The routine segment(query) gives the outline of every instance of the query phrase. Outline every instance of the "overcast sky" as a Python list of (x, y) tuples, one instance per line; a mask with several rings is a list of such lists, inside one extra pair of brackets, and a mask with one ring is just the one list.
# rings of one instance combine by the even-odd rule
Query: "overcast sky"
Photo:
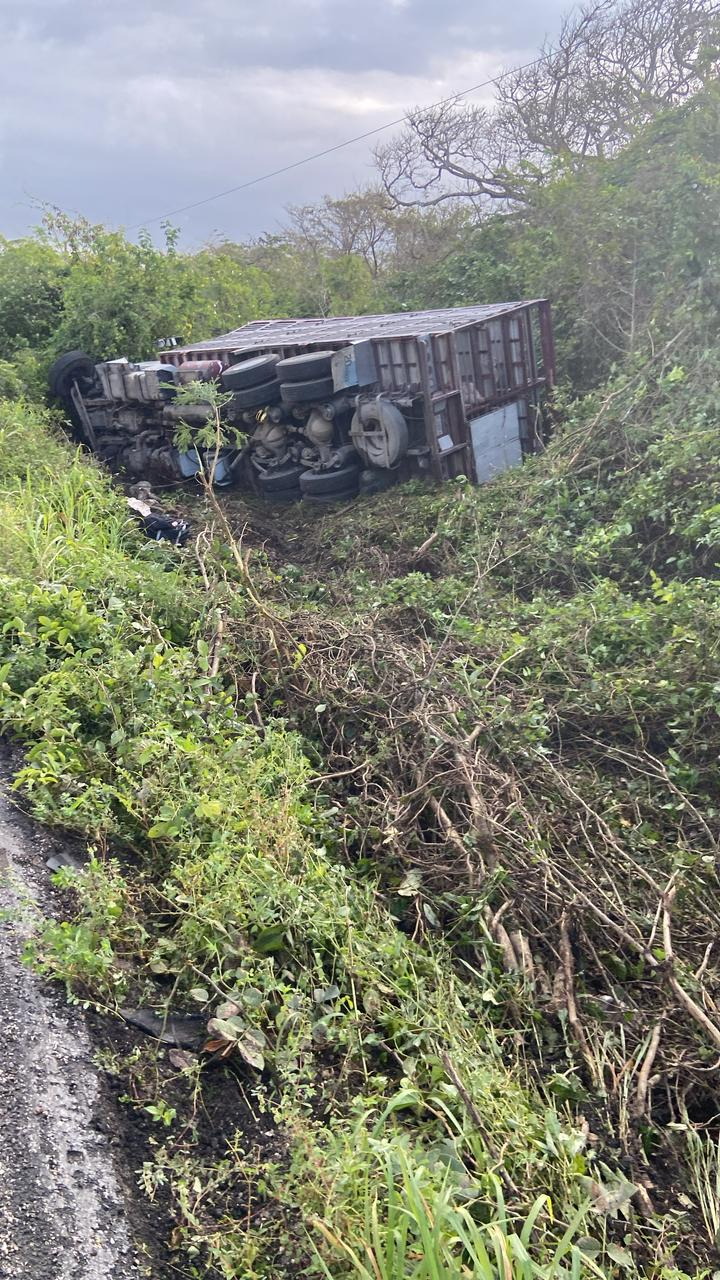
[[(531, 57), (545, 36), (555, 32), (568, 0), (302, 0), (23, 0), (0, 0), (0, 234), (19, 235), (38, 222), (37, 201), (46, 201), (109, 224), (130, 227), (301, 158), (487, 78), (508, 65)], [(285, 206), (341, 194), (372, 179), (372, 142), (359, 142), (329, 157), (174, 218), (189, 245), (218, 235), (238, 239), (279, 228)]]

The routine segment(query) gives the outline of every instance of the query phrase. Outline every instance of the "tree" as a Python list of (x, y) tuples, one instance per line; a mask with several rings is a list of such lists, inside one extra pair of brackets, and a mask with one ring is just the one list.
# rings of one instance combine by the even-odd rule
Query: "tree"
[(43, 244), (57, 256), (63, 266), (61, 301), (46, 356), (79, 346), (97, 360), (123, 354), (131, 359), (145, 359), (156, 355), (158, 340), (172, 336), (188, 342), (228, 330), (268, 312), (272, 305), (272, 288), (259, 269), (210, 247), (193, 254), (180, 252), (177, 229), (164, 226), (164, 244), (158, 249), (148, 234), (141, 234), (136, 244), (122, 233), (51, 209), (44, 214), (41, 236)]
[(580, 158), (613, 154), (660, 111), (698, 91), (717, 59), (720, 25), (716, 0), (597, 0), (565, 18), (556, 44), (544, 46), (542, 59), (503, 78), (498, 88), (502, 115), (513, 146), (520, 154), (540, 160), (545, 156)]
[(502, 115), (495, 109), (469, 105), (459, 106), (453, 102), (414, 111), (408, 118), (407, 127), (387, 143), (376, 149), (375, 156), (383, 186), (389, 196), (399, 208), (430, 207), (462, 201), (479, 211), (487, 203), (521, 198), (523, 187), (519, 173), (512, 173), (519, 159), (506, 129)]
[(720, 21), (716, 0), (594, 0), (566, 18), (556, 41), (545, 45), (535, 63), (505, 74), (499, 82), (494, 107), (449, 103), (412, 112), (404, 131), (375, 152), (384, 189), (397, 206), (434, 205), (463, 199), (482, 211), (491, 203), (526, 201), (557, 167), (573, 169), (589, 158), (613, 154), (662, 109), (687, 97), (709, 81), (718, 64)]
[(549, 297), (553, 304), (559, 368), (578, 390), (590, 387), (607, 375), (610, 367), (649, 347), (659, 348), (684, 326), (686, 312), (707, 318), (709, 346), (720, 309), (720, 89), (715, 83), (678, 106), (667, 109), (640, 129), (636, 137), (616, 155), (590, 158), (580, 168), (561, 173), (538, 190), (530, 204), (488, 214), (447, 255), (419, 271), (402, 272), (386, 281), (388, 303), (414, 307), (455, 306), (522, 297)]
[(371, 269), (361, 255), (340, 253), (336, 245), (323, 252), (319, 241), (312, 246), (294, 235), (266, 235), (249, 244), (228, 243), (222, 246), (221, 252), (251, 267), (262, 275), (270, 292), (271, 302), (265, 309), (265, 314), (288, 316), (322, 316), (371, 312), (378, 307), (378, 291)]
[(288, 239), (317, 256), (361, 257), (376, 277), (383, 261), (393, 247), (393, 203), (382, 189), (373, 186), (336, 199), (326, 196), (317, 204), (289, 207), (290, 224), (287, 229)]
[(7, 358), (23, 347), (35, 347), (46, 343), (57, 324), (62, 311), (62, 301), (66, 270), (62, 257), (47, 243), (29, 237), (12, 241), (0, 237), (0, 356)]

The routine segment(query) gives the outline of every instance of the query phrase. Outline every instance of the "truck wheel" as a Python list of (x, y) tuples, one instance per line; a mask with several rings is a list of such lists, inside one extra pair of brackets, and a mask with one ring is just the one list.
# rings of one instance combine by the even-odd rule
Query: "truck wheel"
[(257, 386), (275, 378), (278, 356), (270, 354), (256, 357), (238, 362), (225, 370), (220, 377), (225, 389), (234, 391)]
[(275, 404), (280, 398), (281, 387), (277, 377), (255, 386), (233, 391), (233, 405), (239, 409), (249, 409), (260, 408), (270, 404)]
[(92, 380), (95, 376), (95, 366), (90, 357), (80, 350), (75, 350), (64, 354), (57, 359), (50, 368), (48, 375), (48, 386), (51, 397), (59, 399), (65, 399), (69, 397), (73, 381)]
[(358, 488), (360, 467), (356, 462), (336, 470), (324, 472), (305, 471), (300, 478), (300, 486), (304, 496), (312, 497), (339, 493), (343, 494), (349, 491), (356, 493)]
[(294, 382), (303, 382), (308, 380), (330, 376), (333, 351), (320, 351), (287, 358), (279, 361), (277, 365), (277, 374), (281, 382), (289, 383)]
[(302, 465), (293, 464), (258, 475), (258, 483), (262, 492), (267, 494), (280, 492), (299, 487), (300, 476), (306, 471)]
[(365, 462), (373, 467), (387, 469), (394, 467), (407, 452), (409, 440), (407, 422), (400, 410), (388, 400), (379, 397), (374, 402), (362, 404), (353, 415), (350, 431), (352, 443)]
[(308, 403), (316, 403), (328, 400), (334, 394), (334, 384), (331, 376), (299, 382), (281, 383), (281, 390), (282, 399), (285, 404), (290, 406)]

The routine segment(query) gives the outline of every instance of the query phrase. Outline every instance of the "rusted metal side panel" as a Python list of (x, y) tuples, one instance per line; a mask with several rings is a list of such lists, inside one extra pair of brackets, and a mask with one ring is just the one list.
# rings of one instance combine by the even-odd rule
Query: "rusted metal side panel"
[(417, 342), (415, 338), (399, 338), (397, 339), (377, 339), (372, 342), (378, 370), (380, 386), (388, 392), (412, 393), (421, 387), (421, 373), (418, 357)]
[(522, 356), (526, 378), (526, 383), (531, 384), (536, 381), (537, 373), (534, 363), (532, 349), (529, 339), (530, 327), (530, 312), (523, 312), (519, 317), (519, 331)]
[(453, 362), (453, 334), (449, 332), (435, 335), (431, 338), (431, 342), (436, 385), (437, 391), (458, 389), (458, 382)]
[[(456, 424), (452, 431), (458, 457), (456, 466), (440, 451), (439, 465), (444, 477), (462, 468), (477, 481), (474, 432), (478, 431), (483, 417), (504, 406), (511, 406), (517, 419), (518, 438), (524, 453), (533, 452), (539, 439), (539, 408), (542, 393), (546, 386), (545, 365), (552, 350), (546, 344), (540, 368), (538, 362), (542, 349), (541, 337), (543, 330), (551, 336), (549, 312), (542, 323), (538, 303), (529, 303), (503, 315), (490, 317), (454, 331), (450, 336), (451, 382), (461, 392), (462, 426)], [(465, 460), (460, 453), (459, 443), (467, 440), (469, 446)], [(445, 347), (435, 339), (434, 346), (442, 361)], [(551, 357), (549, 363), (550, 374), (555, 375)], [(537, 356), (535, 337), (538, 333)]]
[(475, 479), (475, 467), (471, 441), (468, 410), (463, 382), (461, 358), (458, 342), (460, 335), (459, 331), (449, 335), (449, 351), (451, 366), (452, 385), (457, 389), (457, 401), (456, 405), (457, 423), (453, 432), (453, 437), (457, 442), (466, 445), (463, 453), (457, 455), (457, 465), (462, 464), (464, 471), (471, 479)]
[(457, 332), (454, 336), (454, 348), (457, 367), (458, 386), (462, 393), (464, 403), (466, 407), (478, 403), (483, 397), (476, 380), (477, 376), (472, 343), (473, 330), (465, 329)]
[(506, 353), (503, 329), (499, 322), (493, 320), (488, 326), (493, 373), (497, 395), (506, 394), (510, 388), (506, 363)]
[(546, 381), (537, 371), (532, 347), (530, 321), (531, 307), (517, 309), (515, 314), (473, 325), (452, 334), (454, 382), (461, 389), (468, 414), (484, 406), (488, 408), (517, 395), (518, 391), (538, 390)]
[(418, 337), (417, 342), (418, 358), (423, 399), (423, 413), (425, 428), (426, 443), (430, 451), (430, 465), (433, 476), (439, 481), (443, 479), (439, 453), (438, 442), (434, 410), (432, 402), (432, 391), (428, 353), (428, 341)]
[(556, 379), (555, 349), (550, 310), (550, 302), (542, 301), (537, 304), (538, 308), (543, 364), (543, 370), (546, 384), (549, 390), (555, 385)]
[[(460, 386), (468, 404), (486, 401), (534, 380), (529, 342), (523, 353), (521, 336), (523, 316), (526, 323), (533, 312), (537, 312), (546, 377), (550, 384), (555, 381), (555, 361), (548, 301), (538, 301), (420, 313), (321, 320), (254, 322), (232, 333), (184, 348), (163, 351), (160, 357), (164, 362), (179, 365), (190, 359), (220, 359), (225, 366), (238, 358), (238, 342), (246, 355), (276, 351), (285, 357), (323, 346), (333, 349), (357, 340), (370, 339), (378, 355), (382, 386), (391, 392), (421, 385), (416, 351), (418, 338), (431, 336), (432, 355), (430, 374), (434, 390), (451, 390), (459, 368)], [(413, 329), (421, 320), (429, 324), (426, 330)]]
[(504, 323), (508, 334), (510, 372), (512, 385), (519, 388), (525, 387), (528, 383), (529, 379), (522, 336), (521, 318), (518, 316), (508, 318)]
[(458, 385), (459, 376), (454, 349), (451, 342), (438, 342), (438, 337), (447, 335), (430, 335), (416, 339), (420, 363), (423, 412), (426, 445), (429, 451), (432, 474), (440, 482), (464, 474), (473, 474), (468, 425), (461, 391)]
[(448, 337), (448, 358), (449, 362), (448, 379), (448, 386), (458, 392), (463, 410), (465, 406), (465, 400), (463, 391), (459, 357), (456, 342), (457, 334), (450, 334)]
[(514, 376), (510, 336), (507, 324), (500, 322), (499, 325), (502, 341), (503, 361), (506, 389), (508, 391), (512, 390), (514, 386)]
[(477, 403), (490, 402), (496, 394), (496, 389), (490, 344), (490, 335), (486, 326), (473, 326), (471, 333), (472, 350), (475, 364), (479, 397)]

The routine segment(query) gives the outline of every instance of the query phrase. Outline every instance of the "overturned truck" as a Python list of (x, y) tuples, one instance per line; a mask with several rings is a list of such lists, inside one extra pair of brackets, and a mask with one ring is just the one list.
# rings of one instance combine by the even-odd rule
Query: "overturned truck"
[[(187, 347), (166, 349), (156, 361), (133, 363), (123, 358), (96, 363), (77, 350), (59, 357), (50, 372), (50, 394), (63, 402), (80, 438), (111, 467), (128, 477), (174, 482), (197, 475), (211, 466), (209, 451), (200, 443), (210, 410), (199, 389), (196, 403), (177, 402), (180, 385), (217, 382), (227, 394), (222, 412), (229, 427), (242, 434), (243, 447), (224, 446), (213, 464), (215, 485), (243, 484), (273, 500), (337, 501), (424, 473), (440, 481), (462, 475), (480, 484), (519, 461), (541, 441), (543, 397), (554, 381), (554, 354), (549, 304), (545, 299), (421, 312), (341, 318), (256, 321), (223, 335)], [(176, 442), (183, 423), (183, 448)]]

